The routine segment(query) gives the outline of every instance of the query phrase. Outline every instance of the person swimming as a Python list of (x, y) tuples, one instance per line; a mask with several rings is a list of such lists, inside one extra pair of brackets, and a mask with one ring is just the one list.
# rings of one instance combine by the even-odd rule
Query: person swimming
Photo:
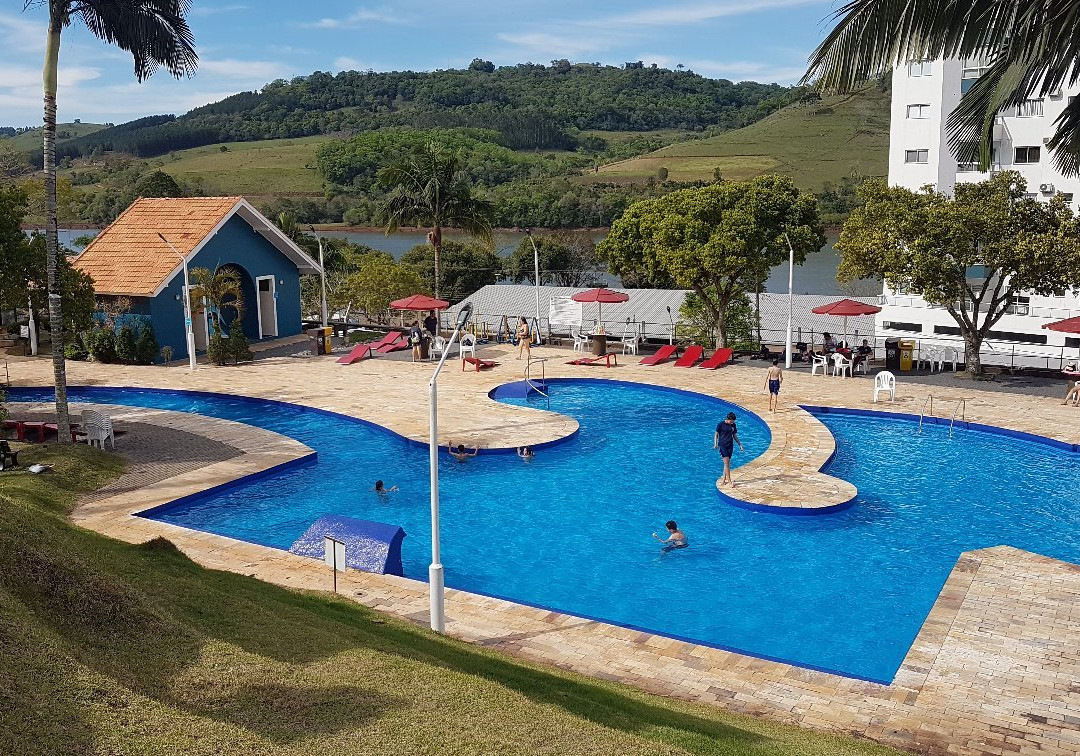
[(467, 452), (465, 446), (461, 444), (454, 446), (451, 442), (448, 446), (449, 453), (459, 462), (465, 462), (470, 457), (474, 457), (478, 454), (479, 446), (475, 447), (471, 453)]
[(517, 455), (524, 461), (531, 462), (535, 456), (535, 453), (530, 446), (522, 446), (517, 451)]
[(661, 539), (655, 531), (652, 536), (663, 544), (662, 551), (669, 552), (678, 549), (687, 548), (689, 545), (687, 537), (678, 527), (676, 521), (670, 520), (664, 524), (669, 533), (668, 539)]
[(384, 482), (381, 480), (376, 480), (373, 491), (374, 490), (377, 494), (384, 495), (390, 492), (395, 492), (399, 490), (397, 486), (393, 486), (389, 488), (386, 488)]

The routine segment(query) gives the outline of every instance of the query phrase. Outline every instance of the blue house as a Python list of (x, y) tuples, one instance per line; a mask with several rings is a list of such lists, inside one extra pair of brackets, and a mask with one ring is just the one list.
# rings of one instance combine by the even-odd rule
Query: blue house
[[(301, 334), (300, 275), (322, 273), (318, 264), (242, 197), (197, 197), (193, 198), (147, 198), (136, 200), (73, 261), (73, 266), (91, 276), (98, 297), (125, 297), (131, 300), (131, 313), (150, 318), (159, 345), (172, 347), (175, 357), (187, 357), (184, 309), (184, 268), (233, 269), (242, 282), (243, 330), (250, 341)], [(192, 312), (196, 351), (206, 350), (214, 314), (199, 306)], [(221, 315), (226, 325), (234, 315), (231, 308)]]

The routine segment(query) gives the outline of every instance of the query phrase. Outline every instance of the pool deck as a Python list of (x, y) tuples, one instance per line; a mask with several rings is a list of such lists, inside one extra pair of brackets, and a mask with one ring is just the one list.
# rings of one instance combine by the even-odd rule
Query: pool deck
[[(893, 683), (880, 686), (449, 589), (448, 632), (460, 638), (528, 658), (669, 695), (821, 729), (853, 733), (921, 753), (1001, 754), (1006, 753), (1077, 754), (1080, 744), (1080, 567), (1003, 546), (962, 554)], [(760, 459), (734, 472), (735, 490), (783, 501), (829, 458), (833, 442), (819, 422), (792, 404), (881, 409), (917, 414), (930, 391), (941, 414), (949, 416), (957, 399), (967, 398), (967, 419), (1080, 443), (1080, 411), (1041, 396), (999, 396), (957, 379), (955, 387), (930, 388), (898, 381), (897, 404), (872, 405), (870, 380), (788, 374), (779, 413), (767, 415), (763, 363), (729, 366), (715, 372), (631, 363), (610, 369), (568, 366), (569, 350), (545, 349), (548, 377), (593, 377), (656, 383), (721, 396), (758, 413), (770, 424), (774, 444)], [(86, 501), (72, 516), (79, 524), (132, 543), (165, 536), (197, 562), (297, 588), (327, 590), (331, 580), (322, 564), (273, 549), (137, 517), (132, 513), (305, 456), (311, 451), (297, 442), (245, 425), (186, 414), (126, 408), (113, 410), (119, 421), (160, 425), (241, 451), (192, 470), (172, 469), (166, 478), (147, 474), (143, 485)], [(301, 403), (363, 417), (417, 439), (426, 439), (428, 366), (379, 360), (341, 367), (330, 358), (280, 358), (248, 366), (187, 370), (68, 363), (70, 384), (219, 390)], [(440, 440), (488, 446), (537, 445), (575, 432), (575, 422), (543, 411), (499, 405), (486, 398), (493, 386), (520, 379), (524, 363), (496, 346), (481, 353), (503, 363), (490, 372), (459, 372), (452, 361), (440, 381)], [(361, 603), (427, 625), (427, 586), (413, 580), (348, 572), (342, 590)], [(10, 367), (15, 385), (46, 385), (52, 376), (47, 360), (13, 360)], [(822, 501), (815, 489), (805, 500)]]

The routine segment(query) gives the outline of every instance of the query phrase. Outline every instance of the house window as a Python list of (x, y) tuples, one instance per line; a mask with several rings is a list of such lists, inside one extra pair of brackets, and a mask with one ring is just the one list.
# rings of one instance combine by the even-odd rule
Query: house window
[(917, 149), (915, 150), (905, 150), (905, 163), (911, 163), (924, 164), (928, 163), (928, 149)]
[(1039, 163), (1041, 150), (1040, 146), (1015, 147), (1014, 163), (1019, 164), (1030, 164)]
[(907, 119), (926, 119), (930, 117), (930, 104), (911, 104), (907, 106)]
[(1071, 192), (1059, 192), (1058, 194), (1061, 198), (1066, 204), (1071, 204), (1074, 198), (1074, 194)]
[(1013, 296), (1011, 303), (1006, 307), (1006, 313), (1016, 315), (1028, 315), (1030, 311), (1030, 297), (1018, 294)]
[(931, 75), (931, 61), (911, 61), (908, 65), (908, 73), (910, 77), (922, 77)]
[(977, 58), (975, 59), (965, 59), (962, 63), (961, 90), (962, 94), (966, 93), (983, 74), (989, 69), (990, 65), (989, 61)]
[(1044, 103), (1042, 99), (1028, 99), (1019, 104), (1017, 111), (1017, 117), (1040, 117), (1044, 115)]

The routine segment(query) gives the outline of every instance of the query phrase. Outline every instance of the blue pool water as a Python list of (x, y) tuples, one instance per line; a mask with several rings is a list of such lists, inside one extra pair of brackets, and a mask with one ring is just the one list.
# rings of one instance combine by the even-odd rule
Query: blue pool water
[[(747, 511), (721, 502), (713, 486), (720, 467), (710, 442), (715, 423), (731, 406), (711, 397), (619, 382), (588, 380), (551, 383), (551, 409), (577, 418), (581, 432), (563, 443), (541, 450), (531, 464), (507, 454), (482, 455), (461, 465), (444, 456), (441, 469), (443, 559), (448, 585), (871, 680), (891, 680), (961, 551), (1004, 543), (1080, 563), (1080, 478), (1076, 453), (1032, 441), (972, 430), (958, 430), (950, 440), (945, 427), (928, 425), (920, 436), (912, 422), (879, 416), (826, 413), (818, 416), (837, 437), (838, 451), (826, 471), (855, 483), (860, 494), (850, 509), (810, 518)], [(319, 461), (153, 514), (157, 519), (285, 549), (319, 516), (333, 513), (398, 524), (408, 533), (403, 550), (406, 575), (425, 580), (429, 555), (427, 449), (355, 420), (298, 407), (218, 396), (112, 389), (73, 389), (74, 399), (189, 411), (244, 422), (294, 437), (319, 451)], [(736, 408), (747, 455), (736, 454), (736, 464), (745, 463), (768, 447), (768, 430), (754, 415)], [(662, 556), (650, 534), (675, 518), (690, 538), (691, 548)], [(403, 489), (383, 499), (369, 489), (377, 477)], [(47, 399), (47, 391), (15, 389), (11, 400)], [(519, 399), (506, 402), (539, 407)]]

